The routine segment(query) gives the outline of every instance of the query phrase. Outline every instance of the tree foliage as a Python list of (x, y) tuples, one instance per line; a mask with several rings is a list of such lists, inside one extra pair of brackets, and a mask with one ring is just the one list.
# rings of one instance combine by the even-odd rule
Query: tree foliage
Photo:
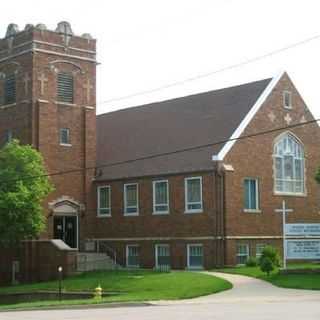
[(318, 184), (320, 184), (320, 167), (318, 167), (318, 168), (315, 175), (315, 179)]
[(41, 154), (30, 146), (26, 145), (22, 146), (16, 139), (11, 142), (6, 144), (0, 151), (0, 241), (7, 243), (14, 243), (20, 240), (37, 237), (44, 228), (45, 224), (45, 217), (43, 211), (42, 202), (53, 189), (52, 185), (48, 179)]
[(261, 271), (266, 272), (268, 276), (274, 269), (280, 266), (280, 257), (277, 251), (274, 247), (270, 246), (266, 246), (263, 250), (261, 256), (259, 260), (259, 264)]

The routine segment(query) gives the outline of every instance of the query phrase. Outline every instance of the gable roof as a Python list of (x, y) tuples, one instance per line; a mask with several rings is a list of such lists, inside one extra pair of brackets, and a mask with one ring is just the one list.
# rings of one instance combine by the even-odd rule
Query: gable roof
[(97, 166), (101, 166), (124, 161), (161, 154), (167, 154), (148, 159), (131, 162), (119, 165), (101, 168), (101, 173), (97, 180), (108, 180), (146, 176), (153, 176), (187, 172), (213, 170), (212, 156), (226, 152), (226, 146), (231, 149), (230, 143), (204, 147), (199, 149), (169, 154), (175, 151), (226, 140), (235, 135), (241, 128), (246, 126), (245, 122), (249, 122), (265, 98), (260, 101), (276, 79), (265, 79), (236, 86), (145, 105), (108, 113), (97, 116)]

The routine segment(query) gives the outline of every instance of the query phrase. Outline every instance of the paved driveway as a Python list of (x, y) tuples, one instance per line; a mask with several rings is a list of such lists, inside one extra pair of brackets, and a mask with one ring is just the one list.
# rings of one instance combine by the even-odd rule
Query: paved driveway
[(243, 276), (210, 273), (224, 278), (230, 281), (234, 284), (234, 288), (228, 291), (213, 295), (187, 300), (154, 302), (152, 306), (77, 310), (70, 310), (14, 312), (0, 313), (0, 320), (7, 320), (19, 319), (28, 320), (54, 320), (75, 319), (80, 320), (84, 319), (91, 320), (121, 320), (125, 319), (136, 320), (142, 320), (147, 319), (158, 320), (208, 320), (222, 319), (231, 320), (276, 320), (280, 319), (301, 320), (320, 320), (320, 292), (303, 290), (283, 289), (275, 287), (268, 283), (255, 279)]

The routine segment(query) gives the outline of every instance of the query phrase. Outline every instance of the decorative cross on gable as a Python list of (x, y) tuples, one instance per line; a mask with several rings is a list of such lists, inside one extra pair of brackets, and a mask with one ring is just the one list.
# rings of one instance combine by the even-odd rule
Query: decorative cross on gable
[(87, 79), (87, 83), (83, 85), (83, 87), (86, 91), (86, 102), (88, 103), (90, 102), (91, 94), (91, 90), (93, 89), (93, 85), (91, 85), (91, 83), (90, 79)]
[(40, 83), (40, 94), (43, 95), (44, 95), (45, 87), (46, 82), (48, 82), (48, 79), (46, 78), (44, 73), (43, 73), (39, 76), (38, 80)]
[(304, 123), (307, 122), (307, 121), (304, 115), (303, 115), (300, 120), (300, 123)]
[(31, 79), (30, 78), (28, 73), (25, 73), (23, 80), (24, 86), (24, 92), (27, 97), (29, 90), (29, 83)]
[(274, 122), (276, 117), (273, 111), (271, 111), (268, 115), (269, 118), (272, 123)]
[(290, 124), (292, 121), (292, 119), (288, 113), (287, 113), (285, 117), (284, 118), (285, 122), (286, 120), (287, 125), (291, 125)]

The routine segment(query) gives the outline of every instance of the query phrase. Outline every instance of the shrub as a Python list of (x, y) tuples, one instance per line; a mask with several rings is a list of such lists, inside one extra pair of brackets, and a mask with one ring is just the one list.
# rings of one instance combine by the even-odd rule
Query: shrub
[(254, 257), (249, 257), (249, 258), (246, 262), (246, 266), (249, 267), (256, 267), (258, 263), (257, 264), (257, 259)]
[(280, 266), (280, 257), (277, 251), (274, 247), (270, 246), (267, 246), (263, 249), (262, 254), (259, 260), (260, 269), (264, 272), (265, 272), (269, 275), (271, 271)]
[(261, 271), (266, 272), (269, 277), (270, 273), (271, 272), (274, 270), (274, 265), (271, 259), (269, 258), (271, 257), (266, 257), (260, 260), (260, 267)]

